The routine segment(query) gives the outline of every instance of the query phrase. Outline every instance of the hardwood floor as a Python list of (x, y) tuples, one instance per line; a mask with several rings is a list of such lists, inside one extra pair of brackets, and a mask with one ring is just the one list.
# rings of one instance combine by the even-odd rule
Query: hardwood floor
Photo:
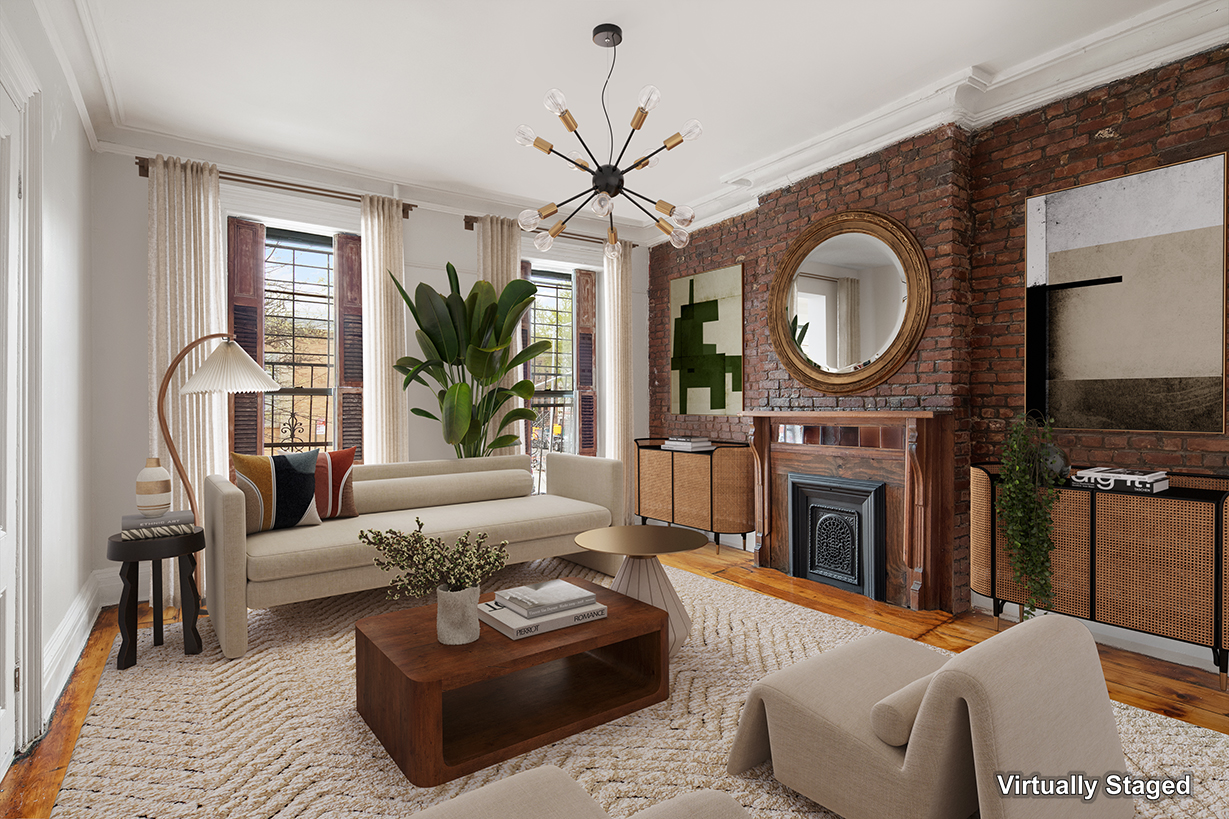
[[(662, 556), (665, 564), (946, 649), (959, 652), (995, 634), (994, 618), (978, 613), (913, 612), (786, 575), (778, 571), (754, 567), (751, 553), (725, 546), (717, 555), (712, 544), (694, 552)], [(26, 756), (15, 760), (0, 786), (0, 817), (49, 818), (86, 714), (118, 630), (115, 606), (102, 610), (65, 692), (57, 704), (47, 733)], [(1120, 702), (1229, 734), (1229, 693), (1219, 691), (1218, 675), (1108, 646), (1098, 646), (1110, 696)], [(139, 627), (152, 627), (152, 612), (142, 604)]]

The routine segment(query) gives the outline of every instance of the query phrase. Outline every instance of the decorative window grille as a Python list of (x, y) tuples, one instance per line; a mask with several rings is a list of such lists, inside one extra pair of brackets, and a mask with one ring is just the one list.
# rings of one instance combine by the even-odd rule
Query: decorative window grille
[(333, 238), (267, 228), (265, 246), (264, 367), (283, 387), (280, 391), (265, 394), (264, 419), (264, 447), (272, 453), (331, 447), (336, 440), (336, 338), (334, 296), (334, 257)]

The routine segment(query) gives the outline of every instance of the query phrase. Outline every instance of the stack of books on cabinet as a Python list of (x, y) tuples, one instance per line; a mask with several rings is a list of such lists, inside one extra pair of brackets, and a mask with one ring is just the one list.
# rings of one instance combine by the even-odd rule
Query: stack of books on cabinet
[(700, 452), (714, 450), (715, 446), (709, 438), (700, 436), (674, 436), (666, 439), (660, 447), (665, 450), (688, 452)]
[(495, 600), (478, 605), (479, 620), (514, 640), (607, 617), (607, 606), (596, 601), (595, 594), (563, 580), (557, 579), (495, 592)]
[(195, 530), (193, 513), (187, 509), (178, 511), (168, 511), (157, 517), (149, 517), (139, 514), (122, 515), (121, 538), (123, 541), (165, 537), (188, 534), (192, 534)]
[(1169, 489), (1169, 480), (1167, 472), (1124, 468), (1096, 467), (1077, 471), (1072, 477), (1072, 483), (1077, 486), (1090, 487), (1103, 490), (1123, 490), (1146, 494), (1153, 494)]

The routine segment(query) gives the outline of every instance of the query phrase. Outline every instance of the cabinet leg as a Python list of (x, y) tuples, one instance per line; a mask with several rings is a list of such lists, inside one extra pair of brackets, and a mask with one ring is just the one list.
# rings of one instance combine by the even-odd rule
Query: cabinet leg
[(718, 533), (714, 532), (713, 535), (713, 541), (715, 545), (715, 553), (719, 556), (721, 546)]
[(117, 669), (126, 669), (136, 664), (137, 610), (137, 598), (139, 574), (139, 562), (122, 562), (120, 574), (123, 585), (118, 612), (118, 619), (122, 642), (116, 661)]
[(202, 641), (197, 626), (197, 620), (200, 609), (200, 600), (194, 573), (196, 562), (194, 554), (190, 553), (179, 556), (179, 567), (181, 582), (181, 596), (183, 600), (183, 616), (184, 654), (198, 654), (202, 652)]

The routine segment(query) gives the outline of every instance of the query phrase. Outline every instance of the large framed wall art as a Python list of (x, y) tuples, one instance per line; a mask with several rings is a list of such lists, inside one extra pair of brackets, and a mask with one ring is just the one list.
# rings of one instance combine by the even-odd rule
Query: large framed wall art
[(670, 284), (671, 346), (671, 412), (677, 414), (734, 415), (742, 411), (742, 346), (743, 326), (742, 303), (742, 265), (737, 265), (674, 280)]
[(1027, 201), (1026, 404), (1052, 417), (1056, 427), (1073, 429), (1142, 430), (1221, 433), (1225, 428), (1226, 154), (1222, 154), (1031, 198)]

